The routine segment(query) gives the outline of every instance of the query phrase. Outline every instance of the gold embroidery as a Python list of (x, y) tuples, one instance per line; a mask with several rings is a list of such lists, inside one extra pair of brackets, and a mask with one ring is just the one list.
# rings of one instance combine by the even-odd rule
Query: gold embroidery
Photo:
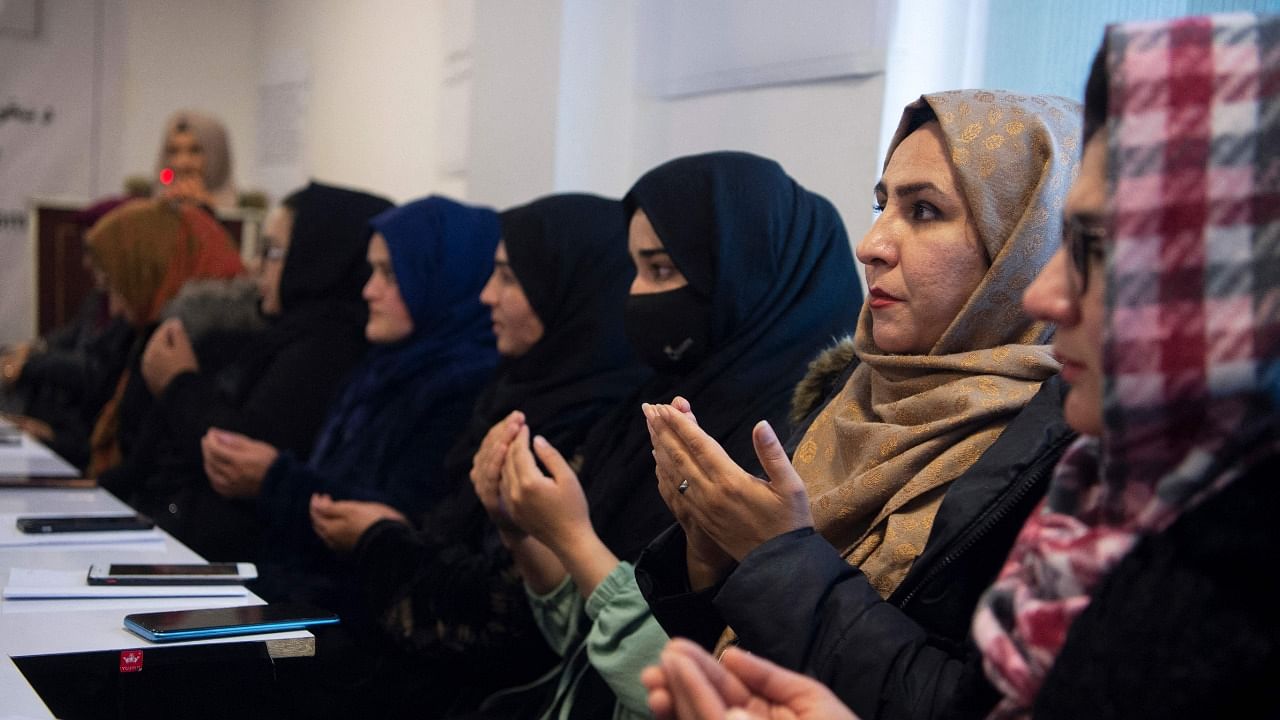
[(1003, 112), (998, 108), (993, 108), (987, 112), (987, 121), (990, 126), (995, 126), (1003, 116)]
[(1005, 139), (1003, 135), (991, 135), (986, 138), (983, 145), (989, 150), (994, 151), (1003, 146)]
[(909, 561), (913, 560), (920, 554), (920, 550), (910, 543), (900, 543), (895, 549), (894, 553), (897, 560), (902, 561)]
[(982, 132), (983, 128), (980, 123), (970, 123), (960, 135), (959, 139), (963, 142), (967, 143), (971, 142), (979, 136)]
[(1012, 120), (1003, 126), (1007, 135), (1014, 136), (1020, 134), (1025, 130), (1026, 126), (1024, 122), (1020, 120)]
[(812, 440), (805, 440), (796, 451), (795, 458), (799, 463), (808, 464), (812, 462), (816, 456), (817, 452), (817, 444)]
[(961, 167), (967, 165), (971, 156), (970, 150), (965, 147), (958, 147), (952, 150), (952, 163)]

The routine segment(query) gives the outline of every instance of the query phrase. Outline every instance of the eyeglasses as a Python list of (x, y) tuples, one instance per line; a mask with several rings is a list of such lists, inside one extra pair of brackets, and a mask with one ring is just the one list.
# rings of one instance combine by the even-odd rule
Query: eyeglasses
[(1083, 220), (1076, 215), (1064, 220), (1062, 244), (1071, 260), (1074, 271), (1071, 275), (1074, 280), (1078, 279), (1078, 285), (1075, 289), (1077, 296), (1081, 296), (1088, 290), (1089, 270), (1093, 260), (1104, 258), (1102, 243), (1108, 238), (1108, 231), (1100, 221), (1092, 219)]

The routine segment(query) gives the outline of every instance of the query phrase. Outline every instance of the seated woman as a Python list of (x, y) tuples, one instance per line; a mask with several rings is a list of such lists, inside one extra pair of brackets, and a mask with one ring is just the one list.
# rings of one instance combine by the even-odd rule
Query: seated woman
[(140, 365), (143, 348), (157, 324), (162, 310), (188, 280), (204, 278), (231, 278), (244, 272), (239, 256), (226, 231), (209, 215), (193, 207), (152, 200), (134, 200), (112, 211), (94, 226), (86, 236), (92, 265), (101, 273), (113, 307), (134, 329), (134, 342), (123, 371), (113, 382), (115, 390), (96, 418), (90, 440), (91, 460), (87, 474), (92, 478), (119, 464), (137, 445), (138, 435), (152, 401), (142, 377)]
[(315, 492), (338, 498), (376, 501), (405, 516), (420, 513), (449, 489), (437, 473), (460, 430), (459, 417), (466, 417), (497, 362), (487, 314), (476, 297), (492, 269), (492, 254), (500, 236), (496, 213), (433, 196), (375, 216), (367, 257), (373, 272), (363, 290), (369, 313), (364, 335), (373, 346), (330, 410), (308, 461), (264, 442), (218, 428), (210, 429), (202, 444), (206, 472), (214, 485), (260, 485), (258, 504), (264, 526), (259, 592), (270, 599), (295, 597), (347, 612), (349, 602), (333, 556), (311, 529), (309, 502)]
[[(502, 239), (495, 253), (495, 269), (479, 298), (489, 309), (502, 362), (478, 401), (464, 432), (449, 455), (466, 459), (461, 469), (452, 464), (446, 482), (457, 488), (449, 498), (415, 519), (420, 530), (385, 515), (376, 504), (314, 497), (311, 506), (314, 529), (331, 548), (348, 552), (368, 607), (384, 637), (400, 650), (379, 672), (377, 696), (386, 702), (398, 691), (397, 703), (417, 716), (446, 715), (472, 708), (491, 691), (530, 680), (548, 670), (555, 660), (533, 623), (522, 585), (466, 475), (492, 471), (485, 458), (504, 454), (508, 429), (528, 424), (561, 447), (577, 449), (603, 413), (631, 395), (647, 376), (632, 351), (623, 330), (623, 311), (634, 270), (626, 250), (627, 221), (620, 202), (587, 195), (556, 195), (501, 213)], [(480, 451), (487, 435), (490, 450)]]
[[(1029, 314), (1059, 324), (1053, 345), (1071, 385), (1063, 407), (1068, 422), (1082, 434), (1056, 468), (1045, 500), (1023, 528), (998, 581), (982, 598), (971, 627), (980, 663), (943, 672), (942, 679), (990, 677), (1002, 700), (993, 713), (990, 684), (959, 693), (954, 707), (922, 708), (913, 717), (1275, 717), (1280, 711), (1273, 684), (1280, 657), (1280, 627), (1274, 611), (1275, 576), (1257, 569), (1252, 558), (1273, 556), (1279, 548), (1273, 518), (1280, 494), (1272, 469), (1280, 447), (1274, 367), (1280, 355), (1280, 307), (1269, 301), (1275, 283), (1256, 283), (1280, 266), (1280, 246), (1266, 241), (1280, 230), (1276, 213), (1255, 214), (1273, 195), (1277, 117), (1254, 109), (1276, 103), (1279, 88), (1261, 83), (1265, 59), (1280, 53), (1280, 19), (1241, 14), (1111, 26), (1086, 89), (1084, 158), (1064, 207), (1067, 225), (1064, 245), (1023, 297)], [(645, 672), (656, 717), (709, 718), (724, 705), (765, 709), (777, 698), (756, 688), (786, 686), (792, 697), (825, 704), (826, 717), (844, 717), (812, 681), (726, 655), (722, 671), (686, 643), (673, 641), (660, 667)], [(1176, 100), (1188, 124), (1151, 123), (1178, 87), (1198, 89)], [(1232, 178), (1232, 194), (1210, 203), (1214, 175)], [(1204, 62), (1169, 64), (1169, 49)], [(941, 691), (932, 679), (918, 675), (925, 694)], [(940, 656), (956, 649), (943, 644), (926, 651)], [(1239, 88), (1252, 88), (1240, 113)]]
[[(1081, 173), (1068, 199), (1066, 246), (1026, 295), (1027, 311), (1060, 326), (1054, 345), (1072, 387), (1065, 404), (1067, 420), (1084, 435), (1059, 463), (1043, 506), (1025, 525), (998, 580), (982, 600), (972, 626), (986, 672), (1003, 698), (995, 712), (1001, 717), (1277, 717), (1280, 707), (1274, 688), (1280, 661), (1280, 625), (1275, 612), (1276, 574), (1255, 561), (1280, 554), (1274, 516), (1280, 497), (1275, 471), (1280, 452), (1276, 367), (1280, 360), (1280, 306), (1275, 301), (1280, 229), (1276, 198), (1280, 124), (1280, 87), (1271, 81), (1280, 47), (1280, 18), (1241, 14), (1111, 26), (1086, 90), (1086, 137)], [(1175, 114), (1187, 122), (1151, 122)]]
[[(785, 428), (789, 396), (807, 361), (832, 337), (847, 332), (859, 295), (848, 238), (832, 204), (799, 186), (775, 162), (744, 153), (722, 152), (673, 160), (649, 172), (636, 183), (625, 200), (630, 223), (629, 248), (637, 273), (627, 306), (626, 329), (637, 351), (656, 372), (655, 378), (601, 421), (584, 446), (580, 475), (544, 437), (530, 438), (537, 428), (517, 427), (500, 474), (476, 476), (477, 490), (497, 522), (527, 586), (540, 627), (554, 649), (565, 659), (559, 672), (528, 694), (502, 698), (542, 717), (603, 717), (646, 713), (644, 691), (636, 679), (641, 668), (653, 660), (665, 637), (649, 616), (633, 580), (631, 563), (643, 545), (672, 520), (655, 488), (653, 457), (640, 403), (684, 395), (702, 405), (701, 423), (740, 462), (751, 464), (750, 427), (762, 416)], [(551, 474), (545, 477), (533, 455)]]
[[(70, 322), (37, 340), (19, 343), (0, 355), (0, 407), (17, 414), (5, 416), (73, 465), (83, 469), (88, 463), (88, 440), (93, 421), (114, 390), (115, 381), (124, 367), (133, 338), (131, 324), (110, 311), (108, 295), (100, 273), (94, 271), (87, 247), (81, 261), (94, 276), (94, 284)], [(124, 196), (105, 198), (76, 214), (75, 221), (87, 231), (107, 214), (132, 198)]]
[(229, 209), (237, 207), (238, 198), (234, 182), (232, 157), (227, 132), (221, 121), (208, 114), (191, 110), (181, 110), (172, 114), (167, 120), (156, 164), (156, 175), (161, 184), (157, 187), (156, 196), (167, 199), (188, 202), (211, 209)]
[[(253, 560), (258, 546), (257, 486), (250, 478), (220, 475), (212, 486), (202, 467), (201, 438), (214, 426), (254, 438), (307, 459), (320, 425), (341, 384), (366, 350), (363, 331), (368, 313), (360, 292), (369, 275), (365, 255), (370, 234), (369, 219), (390, 207), (389, 201), (363, 193), (313, 183), (287, 197), (263, 224), (265, 248), (257, 279), (261, 311), (271, 324), (251, 342), (227, 349), (231, 359), (222, 366), (198, 361), (191, 328), (176, 320), (167, 321), (146, 345), (141, 371), (156, 401), (146, 423), (150, 439), (128, 457), (119, 474), (128, 487), (128, 501), (208, 560)], [(235, 309), (233, 298), (206, 307), (205, 314), (223, 314)]]
[(735, 638), (747, 650), (831, 684), (864, 717), (906, 717), (941, 699), (903, 680), (920, 667), (922, 649), (930, 638), (962, 643), (977, 599), (996, 574), (1020, 524), (1044, 493), (1049, 472), (1071, 437), (1061, 418), (1058, 365), (1045, 345), (1052, 326), (1025, 318), (1014, 302), (1057, 246), (1061, 198), (1075, 169), (1078, 111), (1071, 101), (1047, 97), (1020, 98), (981, 90), (929, 95), (906, 108), (875, 191), (880, 216), (857, 247), (871, 293), (844, 359), (822, 361), (839, 371), (815, 384), (826, 397), (801, 428), (790, 462), (774, 430), (762, 422), (754, 432), (768, 483), (747, 473), (699, 427), (704, 406), (693, 400), (648, 409), (663, 494), (680, 523), (651, 546), (635, 575), (667, 633), (689, 637), (709, 648)]

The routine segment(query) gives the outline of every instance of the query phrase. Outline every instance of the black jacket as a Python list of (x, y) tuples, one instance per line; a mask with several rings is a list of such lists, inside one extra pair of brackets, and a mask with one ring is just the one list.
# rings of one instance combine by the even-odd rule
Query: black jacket
[[(637, 565), (636, 578), (660, 623), (673, 636), (685, 636), (710, 647), (727, 625), (733, 627), (743, 648), (823, 681), (863, 719), (930, 717), (948, 706), (971, 650), (964, 645), (977, 599), (996, 576), (1024, 520), (1044, 494), (1053, 467), (1073, 436), (1062, 418), (1063, 383), (1056, 376), (1049, 379), (981, 458), (949, 486), (925, 549), (895, 592), (886, 600), (811, 527), (772, 538), (748, 555), (719, 586), (695, 594), (688, 590), (684, 535), (676, 525), (652, 544)], [(828, 401), (853, 372), (851, 366), (828, 390)], [(804, 435), (804, 425), (793, 436), (793, 443)]]
[(1141, 539), (1097, 587), (1090, 603), (1072, 625), (1064, 645), (1039, 694), (1034, 713), (1037, 718), (1125, 718), (1280, 717), (1280, 697), (1276, 692), (1276, 679), (1280, 677), (1280, 617), (1275, 606), (1280, 580), (1270, 562), (1280, 556), (1280, 536), (1275, 527), (1276, 508), (1280, 508), (1280, 483), (1276, 483), (1274, 457), (1183, 516), (1162, 533)]

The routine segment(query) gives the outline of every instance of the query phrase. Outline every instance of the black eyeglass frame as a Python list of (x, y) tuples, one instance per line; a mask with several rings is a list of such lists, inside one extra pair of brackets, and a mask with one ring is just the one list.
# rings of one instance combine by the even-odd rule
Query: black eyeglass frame
[(1075, 288), (1077, 297), (1083, 296), (1088, 289), (1090, 263), (1094, 257), (1100, 258), (1104, 257), (1103, 246), (1109, 235), (1109, 231), (1100, 219), (1071, 216), (1064, 219), (1062, 245), (1066, 251), (1074, 271), (1072, 275), (1073, 280), (1079, 278)]

